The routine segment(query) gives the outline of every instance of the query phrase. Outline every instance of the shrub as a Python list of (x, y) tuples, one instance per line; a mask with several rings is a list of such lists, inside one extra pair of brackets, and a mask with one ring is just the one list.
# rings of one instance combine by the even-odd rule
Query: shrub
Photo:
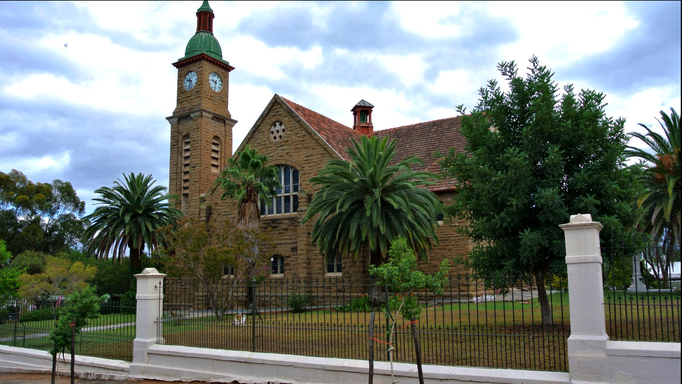
[(308, 305), (310, 305), (310, 300), (307, 295), (303, 295), (293, 294), (287, 301), (287, 305), (292, 309), (293, 313), (299, 313), (303, 312)]
[(362, 295), (362, 296), (354, 299), (347, 304), (339, 306), (335, 308), (337, 312), (371, 312), (373, 309), (370, 297), (366, 295)]
[(614, 288), (620, 290), (625, 290), (631, 285), (632, 273), (632, 266), (628, 263), (614, 262), (611, 267), (606, 281), (606, 285), (610, 288)]
[(557, 290), (563, 292), (568, 292), (568, 281), (567, 277), (558, 275), (552, 275), (548, 280), (548, 288), (551, 290)]
[(7, 307), (0, 309), (0, 324), (4, 324), (5, 322), (9, 320), (13, 320), (18, 313), (18, 307), (14, 306), (7, 306)]
[(136, 289), (131, 289), (126, 292), (122, 296), (120, 301), (121, 311), (123, 313), (136, 313)]
[(131, 289), (131, 285), (135, 284), (134, 278), (132, 277), (127, 259), (126, 258), (122, 264), (117, 263), (113, 263), (109, 260), (104, 259), (98, 262), (98, 270), (91, 283), (97, 287), (97, 294), (101, 295), (105, 294), (116, 295), (123, 294)]
[(19, 321), (23, 323), (24, 322), (40, 321), (49, 320), (55, 319), (59, 312), (59, 308), (56, 309), (50, 306), (45, 306), (45, 307), (38, 309), (33, 310), (25, 313), (20, 317)]

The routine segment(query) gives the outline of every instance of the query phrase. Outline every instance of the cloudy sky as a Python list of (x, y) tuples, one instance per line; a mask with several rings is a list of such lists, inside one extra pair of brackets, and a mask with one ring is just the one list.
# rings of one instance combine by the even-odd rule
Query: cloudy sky
[[(230, 75), (230, 113), (239, 122), (234, 129), (234, 149), (239, 145), (275, 92), (346, 125), (352, 125), (350, 109), (362, 98), (374, 104), (373, 123), (379, 129), (455, 116), (455, 105), (463, 104), (470, 109), (478, 102), (477, 90), (490, 79), (502, 80), (495, 68), (498, 62), (514, 60), (525, 70), (532, 54), (554, 71), (560, 87), (567, 83), (604, 92), (609, 116), (627, 118), (626, 130), (635, 131), (639, 122), (656, 126), (660, 110), (680, 109), (681, 32), (680, 2), (582, 2), (474, 3), (458, 2), (262, 3), (213, 1), (214, 33), (222, 45), (223, 58), (236, 68)], [(94, 190), (130, 172), (152, 173), (161, 185), (168, 185), (169, 125), (165, 117), (171, 115), (176, 103), (176, 70), (171, 64), (184, 55), (185, 46), (196, 30), (196, 10), (202, 2), (2, 2), (0, 11), (0, 172), (18, 169), (38, 183), (59, 179), (71, 182), (91, 212)]]

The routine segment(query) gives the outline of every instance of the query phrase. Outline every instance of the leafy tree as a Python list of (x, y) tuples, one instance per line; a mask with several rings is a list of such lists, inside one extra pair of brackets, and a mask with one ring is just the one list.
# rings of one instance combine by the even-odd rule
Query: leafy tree
[(642, 178), (645, 190), (638, 200), (638, 205), (644, 209), (642, 230), (651, 235), (656, 245), (662, 245), (663, 252), (659, 249), (654, 249), (649, 252), (645, 252), (645, 261), (653, 267), (654, 274), (661, 274), (660, 278), (665, 287), (669, 278), (670, 264), (673, 260), (674, 246), (680, 244), (681, 211), (680, 207), (682, 203), (680, 171), (681, 166), (680, 157), (680, 149), (682, 145), (682, 134), (680, 130), (679, 115), (672, 107), (670, 115), (660, 110), (662, 122), (657, 119), (663, 131), (663, 136), (643, 124), (638, 124), (646, 130), (646, 135), (635, 131), (629, 135), (645, 143), (648, 148), (639, 148), (628, 145), (626, 153), (628, 157), (641, 159), (640, 165), (644, 167)]
[(302, 224), (319, 214), (312, 231), (312, 239), (329, 261), (341, 254), (351, 254), (355, 259), (360, 252), (368, 252), (371, 264), (379, 265), (386, 256), (391, 242), (399, 237), (404, 237), (420, 258), (425, 259), (433, 241), (438, 242), (436, 231), (436, 209), (439, 203), (436, 195), (422, 187), (430, 185), (435, 175), (427, 172), (417, 172), (410, 169), (411, 164), (422, 164), (421, 160), (413, 156), (391, 165), (396, 153), (396, 140), (362, 137), (359, 142), (353, 141), (353, 148), (346, 149), (352, 160), (333, 159), (329, 161), (318, 175), (310, 179), (313, 184), (321, 186), (321, 190), (317, 192), (302, 222)]
[(4, 241), (0, 239), (0, 307), (1, 309), (8, 298), (15, 296), (19, 285), (18, 280), (22, 272), (22, 269), (8, 266), (8, 263), (11, 258), (11, 253), (7, 251)]
[(453, 149), (441, 162), (443, 169), (455, 180), (458, 191), (452, 206), (446, 208), (449, 215), (468, 220), (468, 225), (462, 231), (477, 244), (467, 261), (476, 274), (496, 277), (493, 285), (505, 286), (531, 274), (537, 285), (543, 324), (552, 324), (552, 316), (544, 280), (553, 263), (563, 265), (565, 253), (564, 234), (557, 225), (568, 222), (570, 214), (587, 213), (603, 224), (602, 239), (626, 233), (633, 227), (637, 216), (634, 201), (638, 188), (636, 169), (624, 167), (626, 136), (623, 129), (624, 119), (613, 120), (605, 115), (604, 93), (584, 89), (576, 95), (572, 85), (565, 85), (563, 94), (559, 95), (557, 84), (552, 79), (553, 73), (532, 56), (529, 72), (525, 78), (518, 75), (514, 61), (500, 63), (497, 68), (509, 83), (509, 91), (503, 91), (495, 80), (490, 80), (486, 88), (481, 88), (479, 103), (472, 113), (462, 117), (461, 131), (467, 142), (464, 152), (456, 153)]
[(47, 259), (50, 255), (40, 252), (30, 250), (26, 250), (19, 255), (14, 257), (10, 263), (12, 267), (24, 270), (27, 274), (32, 275), (38, 274), (43, 272), (47, 263)]
[[(197, 279), (206, 294), (216, 319), (223, 318), (235, 291), (240, 285), (263, 277), (268, 271), (268, 263), (274, 246), (268, 237), (257, 229), (241, 229), (227, 220), (220, 228), (202, 223), (194, 219), (187, 220), (182, 219), (176, 228), (169, 226), (159, 230), (168, 247), (164, 252), (169, 256), (165, 263), (170, 277), (189, 277)], [(232, 275), (222, 280), (224, 266), (232, 270)]]
[(6, 240), (8, 249), (15, 255), (19, 254), (26, 250), (30, 250), (54, 254), (60, 251), (80, 246), (83, 232), (87, 223), (82, 218), (84, 211), (85, 203), (79, 199), (71, 184), (57, 179), (50, 183), (32, 183), (21, 171), (13, 170), (7, 174), (0, 172), (0, 237)]
[(100, 317), (100, 305), (108, 299), (108, 294), (98, 298), (95, 293), (94, 287), (87, 286), (73, 292), (66, 296), (56, 323), (48, 338), (53, 343), (49, 352), (53, 355), (52, 378), (52, 383), (55, 383), (55, 378), (57, 354), (71, 348), (72, 326), (76, 335), (80, 334), (81, 330), (88, 324), (88, 320), (95, 319)]
[(238, 201), (237, 224), (240, 228), (247, 228), (251, 229), (258, 228), (260, 221), (259, 196), (262, 204), (272, 205), (272, 199), (267, 197), (273, 197), (277, 195), (277, 188), (281, 188), (279, 180), (277, 166), (266, 166), (269, 157), (258, 153), (257, 149), (251, 148), (247, 145), (242, 152), (238, 151), (228, 160), (227, 166), (215, 183), (221, 186), (224, 191), (221, 198), (234, 198)]
[[(389, 356), (393, 380), (393, 340), (395, 328), (399, 314), (406, 320), (414, 321), (419, 319), (422, 309), (418, 303), (418, 299), (414, 296), (414, 292), (425, 289), (436, 294), (442, 294), (444, 285), (447, 281), (447, 276), (449, 268), (449, 263), (448, 259), (443, 260), (437, 273), (433, 275), (426, 275), (419, 271), (414, 251), (410, 249), (405, 238), (399, 237), (391, 242), (388, 261), (378, 266), (371, 265), (369, 271), (370, 275), (378, 279), (377, 285), (388, 288), (391, 292), (395, 293), (398, 305), (394, 305), (391, 310), (384, 309), (386, 317), (392, 322), (388, 331), (389, 345)], [(424, 381), (419, 366), (420, 382)], [(413, 332), (416, 332), (416, 327), (413, 327)], [(421, 351), (417, 351), (418, 357)]]
[(49, 296), (69, 294), (82, 289), (88, 286), (87, 281), (91, 280), (95, 275), (97, 271), (97, 267), (90, 265), (85, 265), (79, 261), (71, 263), (68, 259), (48, 256), (45, 267), (43, 272), (32, 275), (26, 273), (22, 274), (19, 278), (20, 287), (18, 291), (19, 296), (26, 299), (37, 299), (43, 296)]
[(131, 173), (129, 176), (124, 174), (124, 181), (116, 180), (114, 188), (102, 187), (94, 191), (101, 196), (93, 199), (98, 206), (93, 213), (86, 217), (93, 223), (85, 230), (85, 237), (90, 239), (89, 251), (94, 253), (98, 258), (107, 258), (111, 253), (114, 259), (122, 258), (126, 249), (130, 249), (130, 258), (133, 271), (141, 270), (141, 255), (146, 245), (150, 251), (154, 251), (159, 245), (159, 236), (155, 229), (174, 224), (176, 219), (182, 216), (181, 212), (168, 203), (168, 199), (177, 199), (176, 195), (165, 195), (166, 188), (159, 186), (154, 186), (155, 182), (151, 175), (135, 174)]

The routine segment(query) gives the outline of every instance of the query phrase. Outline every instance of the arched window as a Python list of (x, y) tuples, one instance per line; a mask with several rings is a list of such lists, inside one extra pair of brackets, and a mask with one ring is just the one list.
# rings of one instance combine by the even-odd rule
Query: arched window
[(214, 137), (212, 141), (211, 152), (211, 171), (214, 173), (220, 173), (220, 140), (218, 137)]
[(279, 180), (282, 188), (277, 189), (277, 196), (272, 199), (273, 204), (268, 207), (263, 200), (261, 202), (261, 216), (285, 214), (293, 213), (297, 212), (299, 202), (298, 198), (299, 184), (299, 171), (292, 167), (285, 165), (278, 165), (279, 175)]

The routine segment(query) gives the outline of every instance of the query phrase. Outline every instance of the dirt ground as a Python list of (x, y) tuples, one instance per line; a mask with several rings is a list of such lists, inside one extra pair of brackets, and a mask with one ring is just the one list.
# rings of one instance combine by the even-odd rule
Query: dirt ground
[[(0, 384), (51, 384), (51, 374), (33, 374), (11, 373), (0, 373)], [(162, 384), (167, 382), (152, 380), (138, 380), (122, 381), (98, 379), (80, 379), (76, 378), (74, 382), (76, 384)], [(70, 376), (57, 376), (55, 383), (58, 384), (70, 384), (71, 382)], [(194, 384), (202, 384), (206, 382), (193, 381)], [(240, 383), (234, 382), (232, 384), (238, 384)]]

